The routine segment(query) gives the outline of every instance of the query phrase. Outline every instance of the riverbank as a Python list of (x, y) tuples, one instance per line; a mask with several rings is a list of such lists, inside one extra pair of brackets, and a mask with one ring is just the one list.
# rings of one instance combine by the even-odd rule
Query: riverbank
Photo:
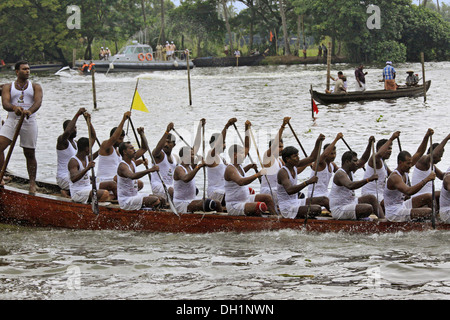
[[(258, 64), (263, 65), (287, 65), (310, 64), (327, 64), (327, 57), (320, 57), (316, 56), (306, 57), (307, 58), (290, 55), (291, 56), (267, 56)], [(347, 57), (337, 56), (331, 58), (331, 64), (338, 63), (349, 63)]]

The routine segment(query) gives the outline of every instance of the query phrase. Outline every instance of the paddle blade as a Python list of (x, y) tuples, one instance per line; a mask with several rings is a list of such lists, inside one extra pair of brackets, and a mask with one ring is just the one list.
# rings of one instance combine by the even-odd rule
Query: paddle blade
[(97, 194), (97, 190), (95, 187), (92, 191), (92, 210), (95, 215), (98, 215), (99, 213), (98, 198)]

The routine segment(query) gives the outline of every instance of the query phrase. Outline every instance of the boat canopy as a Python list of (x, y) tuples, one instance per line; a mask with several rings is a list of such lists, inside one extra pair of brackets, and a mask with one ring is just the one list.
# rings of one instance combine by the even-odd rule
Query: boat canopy
[(120, 50), (118, 54), (126, 54), (124, 55), (133, 54), (145, 53), (144, 54), (150, 53), (152, 54), (153, 52), (152, 47), (148, 45), (136, 44), (138, 45), (130, 45), (125, 47)]

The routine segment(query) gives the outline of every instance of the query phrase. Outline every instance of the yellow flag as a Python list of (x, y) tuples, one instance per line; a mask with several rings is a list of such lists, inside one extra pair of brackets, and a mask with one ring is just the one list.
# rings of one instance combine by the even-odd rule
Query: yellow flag
[(132, 105), (132, 109), (149, 113), (149, 111), (142, 100), (137, 90), (136, 89), (135, 95), (133, 99)]

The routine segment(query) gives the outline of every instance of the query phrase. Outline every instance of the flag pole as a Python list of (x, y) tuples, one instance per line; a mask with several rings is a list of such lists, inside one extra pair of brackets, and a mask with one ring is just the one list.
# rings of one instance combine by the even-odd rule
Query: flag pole
[[(137, 80), (134, 93), (133, 96), (130, 108), (130, 113), (132, 110), (133, 104), (136, 94), (139, 82), (139, 78), (138, 76)], [(130, 118), (128, 118), (127, 129), (126, 134), (128, 137), (128, 133), (130, 122)]]
[(138, 87), (139, 82), (139, 78), (137, 78), (137, 80), (134, 93), (133, 96), (130, 108), (130, 113), (132, 110), (133, 103), (136, 95), (136, 94)]

